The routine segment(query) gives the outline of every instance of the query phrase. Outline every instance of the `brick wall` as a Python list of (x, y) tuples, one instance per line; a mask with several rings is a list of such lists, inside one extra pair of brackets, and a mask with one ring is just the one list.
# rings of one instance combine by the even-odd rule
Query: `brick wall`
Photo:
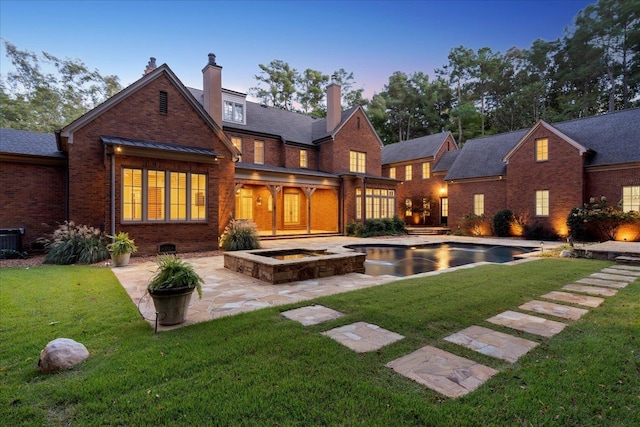
[(474, 194), (484, 194), (485, 216), (491, 224), (493, 217), (498, 211), (507, 208), (507, 202), (506, 191), (507, 185), (506, 180), (494, 179), (496, 180), (476, 181), (461, 181), (448, 184), (449, 210), (448, 225), (454, 231), (461, 228), (464, 216), (474, 213)]
[(2, 207), (0, 211), (0, 228), (24, 228), (26, 233), (22, 236), (23, 250), (30, 251), (32, 243), (37, 239), (51, 234), (66, 218), (66, 166), (55, 166), (43, 164), (8, 162), (3, 161), (0, 167), (0, 200), (2, 200)]
[(331, 147), (323, 143), (320, 154), (322, 158), (326, 155), (331, 157), (331, 164), (324, 164), (322, 170), (333, 173), (349, 171), (349, 155), (350, 151), (366, 152), (366, 172), (367, 174), (380, 176), (382, 171), (381, 166), (381, 156), (382, 148), (375, 132), (369, 125), (362, 111), (358, 109), (336, 134), (334, 140), (333, 146)]
[[(105, 154), (104, 147), (99, 138), (102, 135), (212, 149), (225, 156), (215, 164), (194, 163), (148, 158), (137, 158), (126, 155), (126, 146), (122, 155), (116, 155), (116, 231), (128, 231), (135, 240), (141, 254), (156, 253), (159, 244), (175, 243), (179, 252), (215, 249), (219, 235), (234, 211), (233, 194), (234, 168), (229, 150), (217, 137), (196, 110), (192, 107), (167, 77), (161, 75), (73, 133), (73, 142), (69, 147), (69, 162), (70, 192), (69, 211), (70, 219), (78, 223), (96, 226), (110, 233), (110, 179), (111, 157)], [(208, 219), (206, 223), (189, 223), (121, 224), (120, 189), (123, 166), (179, 172), (207, 173), (208, 177)], [(168, 114), (159, 114), (159, 91), (165, 91), (168, 95)]]
[[(584, 175), (583, 158), (577, 149), (544, 127), (540, 125), (511, 157), (507, 169), (507, 197), (508, 207), (516, 214), (526, 214), (529, 218), (530, 224), (538, 223), (548, 230), (552, 230), (561, 235), (567, 235), (566, 218), (572, 208), (581, 204), (584, 196)], [(549, 190), (549, 216), (536, 216), (535, 207), (535, 196), (537, 190)], [(535, 161), (535, 140), (540, 138), (548, 138), (548, 161)]]

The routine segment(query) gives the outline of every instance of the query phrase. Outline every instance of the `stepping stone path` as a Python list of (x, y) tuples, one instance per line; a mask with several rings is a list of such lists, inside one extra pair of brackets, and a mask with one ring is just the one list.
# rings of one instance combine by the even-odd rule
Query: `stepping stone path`
[(517, 307), (520, 309), (567, 319), (574, 320), (578, 320), (582, 315), (586, 314), (589, 310), (543, 301), (533, 300)]
[(617, 290), (586, 285), (574, 284), (569, 284), (562, 287), (562, 289), (572, 291), (593, 295), (608, 296), (614, 296), (617, 292)]
[(303, 325), (306, 326), (322, 323), (331, 320), (344, 316), (344, 314), (321, 305), (315, 305), (311, 306), (307, 306), (287, 311), (282, 313), (283, 315), (291, 320), (297, 321)]
[(386, 366), (403, 375), (449, 397), (457, 397), (462, 396), (476, 389), (492, 376), (499, 372), (498, 371), (468, 359), (463, 358), (431, 346), (425, 346), (410, 354), (390, 362)]
[(359, 353), (378, 350), (382, 347), (404, 338), (404, 336), (395, 333), (382, 328), (376, 325), (363, 322), (358, 322), (351, 324), (336, 328), (322, 333), (322, 334), (330, 337), (351, 349)]
[(512, 363), (516, 361), (523, 355), (533, 348), (539, 343), (528, 340), (503, 333), (479, 326), (471, 326), (443, 339), (445, 340), (469, 348), (482, 354), (508, 361)]
[[(460, 397), (476, 389), (499, 371), (432, 346), (425, 346), (407, 355), (387, 363), (387, 367), (435, 391), (452, 398)], [(563, 286), (562, 290), (571, 292), (553, 291), (539, 297), (556, 302), (533, 300), (518, 306), (520, 310), (573, 321), (579, 320), (589, 310), (557, 303), (566, 303), (592, 308), (600, 307), (606, 297), (614, 296), (621, 289), (627, 286), (640, 276), (640, 266), (614, 265), (588, 277)], [(473, 350), (484, 355), (513, 363), (540, 343), (480, 326), (474, 325), (448, 336), (444, 340)], [(359, 353), (377, 350), (405, 337), (396, 333), (365, 322), (359, 322), (321, 332)], [(560, 333), (567, 325), (566, 323), (515, 311), (509, 310), (485, 320), (490, 323), (548, 338)], [(306, 325), (312, 325), (339, 318), (344, 314), (318, 304), (284, 312), (283, 316)]]
[(541, 296), (543, 298), (575, 304), (594, 308), (600, 306), (604, 302), (603, 298), (575, 294), (571, 293), (557, 291), (553, 291)]

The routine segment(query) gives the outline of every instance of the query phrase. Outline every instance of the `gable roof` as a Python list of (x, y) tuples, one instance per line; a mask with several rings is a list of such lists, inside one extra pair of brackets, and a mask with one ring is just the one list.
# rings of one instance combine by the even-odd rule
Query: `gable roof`
[(4, 128), (6, 129), (0, 129), (0, 152), (4, 153), (15, 154), (30, 156), (48, 157), (55, 158), (66, 158), (64, 154), (57, 148), (55, 135), (46, 133), (41, 133)]
[(96, 118), (115, 105), (122, 101), (135, 92), (161, 76), (166, 76), (213, 131), (216, 135), (227, 147), (235, 158), (240, 154), (223, 131), (213, 120), (203, 107), (166, 64), (163, 64), (152, 71), (144, 75), (138, 80), (118, 93), (56, 132), (56, 137), (69, 138), (69, 143), (73, 143), (73, 132), (81, 128)]
[[(246, 101), (245, 124), (223, 121), (223, 125), (226, 130), (234, 130), (272, 137), (280, 139), (285, 143), (298, 144), (313, 146), (335, 135), (360, 107), (355, 107), (342, 111), (339, 125), (331, 132), (326, 132), (326, 118), (318, 118), (304, 114), (265, 105), (250, 101)], [(187, 88), (199, 103), (203, 103), (203, 91), (195, 88)]]
[(454, 150), (450, 151), (445, 151), (432, 169), (432, 172), (444, 172), (449, 170), (457, 158), (461, 150)]
[(452, 180), (504, 175), (506, 171), (506, 161), (519, 145), (523, 143), (535, 128), (544, 126), (583, 152), (589, 152), (584, 166), (601, 166), (640, 162), (640, 107), (606, 114), (551, 124), (541, 121), (532, 128), (470, 140), (465, 144), (446, 176), (445, 180)]
[(600, 166), (636, 162), (640, 162), (640, 108), (634, 108), (611, 113), (553, 124), (552, 126), (590, 150), (593, 154), (586, 160), (586, 166)]
[(506, 172), (506, 165), (502, 160), (505, 155), (513, 148), (529, 130), (520, 130), (517, 131), (478, 138), (467, 141), (461, 150), (445, 177), (445, 180), (456, 180), (460, 179), (504, 175)]
[(398, 142), (384, 146), (382, 152), (382, 165), (387, 164), (435, 156), (442, 145), (451, 132), (442, 132), (437, 134), (425, 136), (409, 140)]

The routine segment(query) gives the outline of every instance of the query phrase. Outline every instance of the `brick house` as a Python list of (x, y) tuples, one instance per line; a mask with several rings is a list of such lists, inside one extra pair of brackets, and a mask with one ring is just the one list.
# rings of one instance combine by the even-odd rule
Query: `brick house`
[[(462, 148), (445, 176), (449, 197), (449, 223), (453, 230), (459, 227), (463, 216), (472, 213), (483, 214), (490, 219), (501, 209), (508, 209), (527, 220), (528, 225), (537, 225), (560, 236), (567, 236), (566, 219), (571, 209), (588, 202), (591, 198), (605, 196), (610, 205), (621, 202), (624, 210), (640, 210), (640, 108), (552, 124), (540, 121), (529, 129), (470, 140)], [(619, 229), (617, 239), (637, 240), (640, 236), (640, 229)]]
[[(381, 176), (381, 141), (361, 107), (341, 111), (340, 86), (332, 82), (327, 89), (328, 117), (320, 119), (247, 101), (245, 94), (222, 88), (222, 70), (211, 53), (203, 72), (203, 90), (186, 88), (166, 65), (156, 67), (153, 57), (141, 79), (52, 135), (4, 130), (0, 148), (2, 200), (15, 205), (15, 209), (0, 211), (0, 228), (24, 229), (26, 247), (65, 219), (97, 227), (110, 233), (126, 231), (135, 239), (141, 254), (169, 251), (186, 252), (213, 249), (229, 220), (235, 217), (255, 220), (262, 235), (291, 234), (313, 235), (342, 233), (349, 222), (393, 215), (398, 181)], [(29, 206), (23, 203), (25, 193), (34, 202)]]
[(444, 177), (449, 165), (455, 158), (458, 147), (450, 131), (435, 134), (387, 145), (383, 148), (382, 157), (382, 169), (385, 176), (403, 181), (398, 188), (398, 198), (397, 215), (404, 219), (408, 225), (419, 225), (438, 226), (447, 224), (448, 216), (447, 210), (448, 199)]

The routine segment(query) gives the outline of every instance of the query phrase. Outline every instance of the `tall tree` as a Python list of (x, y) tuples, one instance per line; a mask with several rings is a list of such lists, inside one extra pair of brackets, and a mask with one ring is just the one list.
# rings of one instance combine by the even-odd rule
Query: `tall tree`
[(326, 107), (322, 105), (325, 97), (325, 89), (330, 77), (319, 71), (307, 68), (299, 77), (297, 83), (297, 100), (301, 107), (301, 111), (307, 114), (311, 114), (322, 117), (326, 115)]
[(260, 86), (261, 82), (267, 85), (267, 89), (257, 86), (250, 89), (251, 93), (258, 98), (261, 98), (264, 104), (287, 110), (294, 111), (294, 102), (296, 91), (296, 83), (299, 79), (299, 73), (287, 63), (281, 60), (273, 60), (268, 65), (260, 64), (261, 73), (254, 76)]
[[(103, 76), (96, 70), (90, 70), (81, 60), (61, 59), (43, 51), (41, 56), (29, 51), (20, 50), (10, 42), (3, 40), (6, 50), (6, 55), (16, 70), (2, 77), (0, 84), (0, 126), (31, 131), (51, 132), (64, 126), (116, 93), (121, 89), (118, 77), (111, 75)], [(42, 66), (54, 71), (44, 72)]]
[(343, 68), (340, 69), (333, 72), (332, 77), (335, 81), (337, 83), (341, 85), (342, 102), (342, 108), (350, 108), (356, 106), (366, 106), (368, 102), (363, 96), (364, 89), (362, 88), (354, 89), (355, 84), (355, 80), (353, 72), (348, 72)]

